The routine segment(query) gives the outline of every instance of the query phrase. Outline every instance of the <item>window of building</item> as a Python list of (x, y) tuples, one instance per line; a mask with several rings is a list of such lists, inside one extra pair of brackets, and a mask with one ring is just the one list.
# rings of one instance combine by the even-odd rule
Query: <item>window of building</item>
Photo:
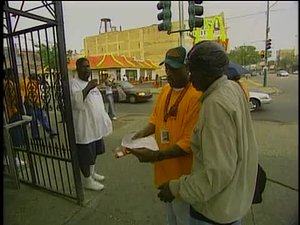
[(126, 70), (126, 76), (127, 76), (129, 81), (137, 80), (137, 70)]
[(99, 77), (99, 81), (101, 81), (98, 83), (104, 83), (108, 76), (108, 71), (106, 70), (99, 70), (99, 75), (98, 73)]
[(121, 71), (122, 70), (118, 69), (116, 71), (117, 80), (121, 80)]

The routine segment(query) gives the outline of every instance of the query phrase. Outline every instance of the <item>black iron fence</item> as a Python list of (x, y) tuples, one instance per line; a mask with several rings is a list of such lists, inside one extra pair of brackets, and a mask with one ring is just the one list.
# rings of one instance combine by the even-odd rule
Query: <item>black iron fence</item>
[[(62, 7), (61, 2), (57, 1), (50, 3), (43, 1), (39, 9), (43, 8), (50, 13), (50, 19), (33, 14), (34, 9), (23, 11), (23, 5), (27, 2), (23, 1), (20, 9), (16, 9), (9, 6), (9, 2), (5, 0), (4, 9), (4, 35), (3, 39), (4, 57), (4, 110), (5, 120), (9, 123), (21, 120), (23, 115), (31, 116), (32, 122), (12, 128), (10, 133), (14, 162), (9, 162), (6, 151), (4, 155), (4, 173), (9, 174), (11, 165), (16, 166), (19, 180), (77, 200), (80, 205), (83, 201), (83, 194), (76, 152), (76, 148), (70, 99), (63, 23)], [(27, 17), (46, 24), (17, 30), (20, 16)]]

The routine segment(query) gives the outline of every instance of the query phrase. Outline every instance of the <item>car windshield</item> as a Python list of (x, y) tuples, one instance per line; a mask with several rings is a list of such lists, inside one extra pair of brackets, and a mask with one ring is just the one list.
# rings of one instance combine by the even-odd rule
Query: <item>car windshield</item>
[(282, 73), (287, 73), (287, 71), (283, 70), (279, 71)]
[(121, 87), (125, 89), (131, 89), (135, 87), (130, 83), (125, 81), (121, 81), (123, 82), (120, 82)]

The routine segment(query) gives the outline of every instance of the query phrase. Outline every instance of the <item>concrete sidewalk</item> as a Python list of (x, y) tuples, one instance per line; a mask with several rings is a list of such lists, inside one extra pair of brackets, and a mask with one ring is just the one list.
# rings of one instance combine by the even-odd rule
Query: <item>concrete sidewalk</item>
[[(15, 190), (5, 178), (4, 187), (4, 225), (54, 225), (96, 225), (165, 225), (165, 219), (164, 204), (160, 202), (157, 196), (158, 191), (153, 188), (153, 165), (139, 163), (135, 157), (131, 155), (116, 159), (110, 150), (120, 145), (122, 136), (132, 130), (137, 130), (143, 127), (149, 120), (149, 115), (137, 114), (118, 114), (118, 120), (114, 122), (115, 132), (105, 139), (107, 150), (103, 156), (98, 157), (96, 169), (101, 174), (106, 175), (105, 188), (102, 192), (84, 191), (87, 203), (82, 207), (78, 206), (75, 202), (50, 193), (27, 185), (21, 185), (21, 190)], [(281, 123), (262, 121), (253, 121), (259, 146), (259, 162), (266, 171), (269, 178), (280, 183), (268, 182), (263, 197), (263, 203), (253, 206), (243, 220), (243, 225), (283, 225), (292, 224), (293, 219), (298, 219), (298, 127), (296, 123)]]

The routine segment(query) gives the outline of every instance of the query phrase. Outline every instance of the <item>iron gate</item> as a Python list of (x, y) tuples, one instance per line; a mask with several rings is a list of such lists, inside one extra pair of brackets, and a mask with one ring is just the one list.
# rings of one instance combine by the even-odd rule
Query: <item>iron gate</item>
[[(13, 154), (16, 162), (10, 163), (4, 154), (5, 173), (9, 173), (10, 164), (18, 168), (17, 175), (21, 181), (77, 200), (78, 204), (83, 204), (83, 194), (78, 163), (75, 148), (76, 148), (70, 97), (63, 22), (62, 1), (44, 2), (28, 2), (35, 5), (28, 9), (27, 1), (20, 2), (18, 6), (14, 8), (15, 2), (4, 1), (4, 12), (3, 23), (4, 29), (3, 41), (4, 63), (4, 86), (5, 96), (4, 100), (5, 120), (10, 123), (22, 119), (22, 115), (28, 115), (32, 117), (31, 123), (13, 128), (10, 132)], [(22, 23), (26, 18), (35, 21), (28, 23)], [(26, 27), (25, 24), (31, 25)]]

